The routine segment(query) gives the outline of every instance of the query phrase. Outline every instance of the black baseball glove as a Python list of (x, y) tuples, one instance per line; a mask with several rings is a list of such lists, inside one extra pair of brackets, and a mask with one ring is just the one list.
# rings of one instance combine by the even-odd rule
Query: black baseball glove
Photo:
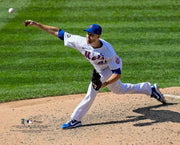
[(98, 72), (97, 73), (95, 69), (93, 69), (92, 78), (91, 77), (92, 85), (93, 87), (96, 91), (100, 89), (102, 85), (102, 83), (100, 79), (101, 77)]

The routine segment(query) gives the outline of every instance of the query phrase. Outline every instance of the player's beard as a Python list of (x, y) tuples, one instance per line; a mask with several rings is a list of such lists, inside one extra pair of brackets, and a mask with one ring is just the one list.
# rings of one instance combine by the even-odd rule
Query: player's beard
[(92, 44), (96, 41), (93, 39), (92, 39), (87, 38), (87, 42), (88, 44)]
[(97, 45), (99, 42), (99, 37), (94, 37), (92, 38), (87, 36), (86, 38), (87, 44), (89, 44), (93, 47), (97, 47)]

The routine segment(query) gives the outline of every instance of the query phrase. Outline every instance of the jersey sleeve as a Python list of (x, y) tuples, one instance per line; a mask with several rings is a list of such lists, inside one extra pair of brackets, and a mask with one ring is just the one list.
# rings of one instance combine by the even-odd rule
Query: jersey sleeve
[(122, 62), (121, 58), (120, 58), (116, 55), (114, 55), (108, 62), (109, 67), (111, 70), (115, 70), (120, 68), (121, 70), (122, 68)]
[(65, 32), (64, 35), (64, 45), (69, 47), (74, 48), (79, 50), (83, 45), (86, 41), (85, 37), (82, 37), (77, 35), (73, 35), (69, 33)]
[(108, 65), (111, 70), (115, 70), (120, 68), (121, 70), (122, 68), (122, 61), (120, 57), (118, 56), (114, 50), (114, 49), (111, 44), (106, 42), (103, 40), (104, 47), (105, 49), (103, 53), (107, 62)]

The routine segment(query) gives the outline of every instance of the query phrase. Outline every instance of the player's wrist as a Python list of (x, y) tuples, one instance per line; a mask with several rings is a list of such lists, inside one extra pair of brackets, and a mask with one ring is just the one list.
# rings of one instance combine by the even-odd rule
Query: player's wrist
[(109, 81), (105, 81), (104, 85), (106, 86), (109, 85)]
[(105, 81), (102, 85), (101, 88), (107, 87), (106, 86), (110, 83)]
[(38, 26), (36, 27), (42, 28), (43, 26), (43, 25), (37, 22), (34, 22), (34, 26)]

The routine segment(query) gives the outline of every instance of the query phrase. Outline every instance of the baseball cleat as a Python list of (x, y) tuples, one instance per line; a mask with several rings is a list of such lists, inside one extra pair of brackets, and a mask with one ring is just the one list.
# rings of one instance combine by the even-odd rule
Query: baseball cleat
[(152, 92), (151, 97), (153, 97), (159, 101), (164, 104), (166, 104), (166, 101), (163, 95), (159, 90), (159, 88), (157, 84), (155, 84), (151, 86)]
[(73, 119), (74, 120), (71, 119), (60, 127), (63, 129), (66, 129), (78, 127), (82, 125), (81, 122), (82, 121), (78, 121)]

